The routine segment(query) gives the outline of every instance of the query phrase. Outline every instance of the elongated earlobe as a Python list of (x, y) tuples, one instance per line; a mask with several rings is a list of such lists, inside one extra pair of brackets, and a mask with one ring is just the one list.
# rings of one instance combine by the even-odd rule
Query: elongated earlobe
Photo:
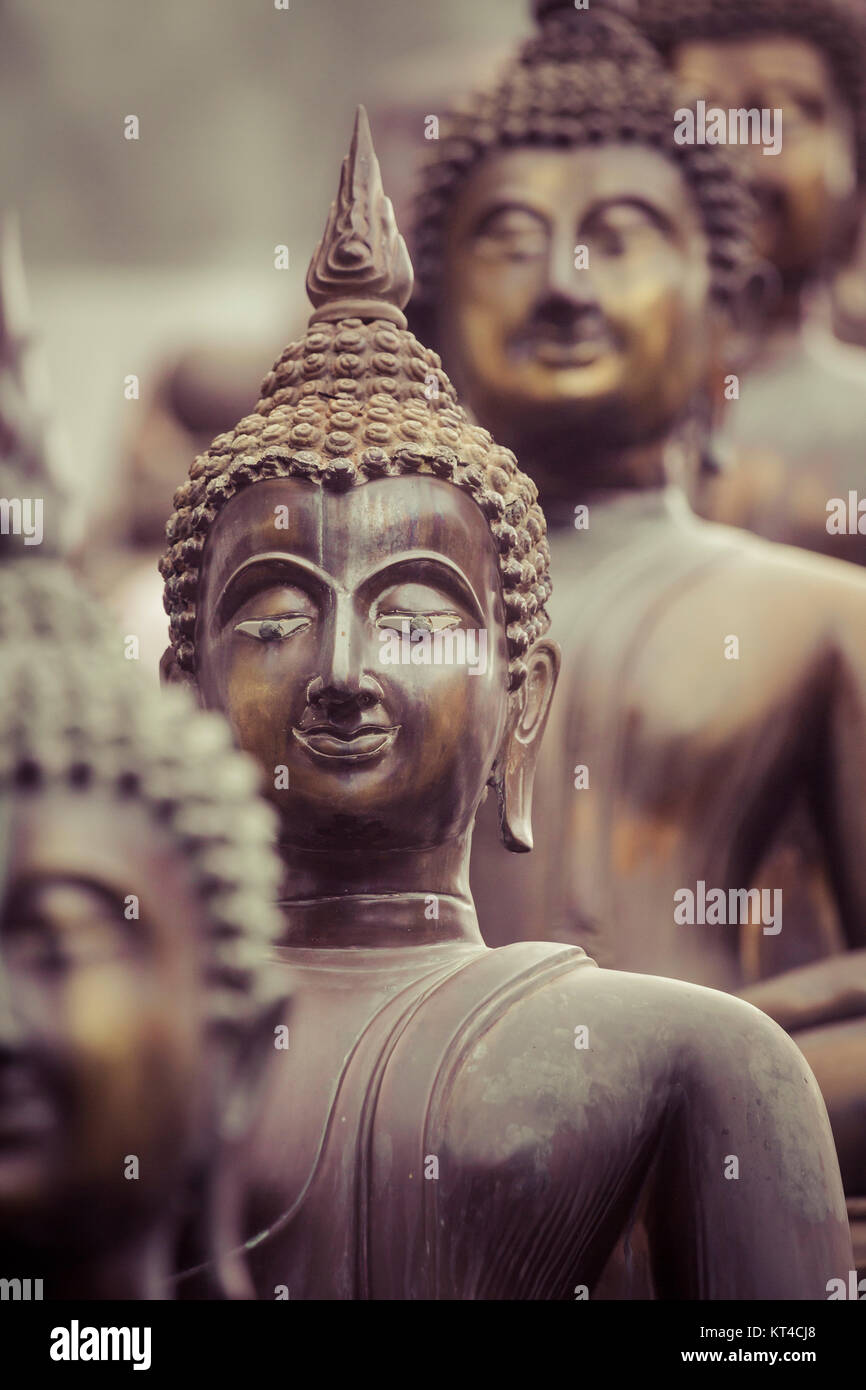
[(524, 657), (528, 672), (522, 686), (511, 698), (509, 717), (500, 758), (494, 771), (493, 780), (498, 800), (501, 837), (506, 848), (515, 852), (529, 852), (533, 846), (531, 820), (533, 784), (540, 746), (560, 668), (560, 650), (556, 643), (542, 639)]

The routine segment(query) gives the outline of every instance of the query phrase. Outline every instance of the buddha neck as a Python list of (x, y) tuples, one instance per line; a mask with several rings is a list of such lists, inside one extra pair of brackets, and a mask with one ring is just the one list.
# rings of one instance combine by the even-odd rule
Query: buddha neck
[(770, 269), (764, 290), (754, 342), (748, 350), (746, 361), (747, 366), (764, 365), (786, 352), (797, 338), (813, 302), (823, 300), (826, 294), (827, 276), (815, 274), (805, 274), (783, 278)]
[(286, 889), (280, 903), (286, 925), (282, 945), (325, 948), (427, 945), (457, 941), (483, 945), (467, 877), (471, 830), (465, 834), (432, 849), (399, 851), (341, 850), (312, 851), (283, 844), (282, 850), (286, 873)]
[(762, 322), (760, 334), (749, 353), (746, 364), (751, 367), (768, 364), (790, 350), (792, 344), (797, 342), (804, 320), (804, 301), (800, 290), (784, 294), (778, 303)]
[(805, 282), (799, 281), (784, 286), (777, 302), (767, 320), (767, 331), (769, 335), (794, 333), (800, 325), (803, 315), (803, 296), (807, 287)]
[(328, 950), (343, 948), (383, 948), (429, 946), (455, 942), (483, 945), (474, 905), (461, 899), (439, 895), (405, 893), (392, 895), (354, 895), (338, 898), (324, 896), (307, 900), (290, 899), (280, 902), (285, 924), (285, 934), (278, 944), (282, 946)]
[(632, 492), (655, 491), (676, 480), (671, 469), (671, 446), (676, 434), (672, 430), (668, 436), (650, 443), (644, 442), (629, 446), (610, 447), (585, 445), (577, 433), (540, 443), (527, 441), (522, 452), (517, 454), (523, 469), (533, 478), (539, 489), (539, 499), (551, 529), (561, 526), (573, 526), (575, 506), (589, 503), (614, 491)]

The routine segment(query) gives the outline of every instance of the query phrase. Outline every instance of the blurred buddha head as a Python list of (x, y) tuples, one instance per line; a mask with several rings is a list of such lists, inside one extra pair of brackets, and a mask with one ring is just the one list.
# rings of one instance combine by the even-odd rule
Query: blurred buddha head
[(783, 281), (796, 285), (812, 279), (843, 253), (853, 227), (857, 185), (866, 167), (866, 11), (859, 0), (650, 0), (641, 7), (641, 24), (671, 66), (680, 99), (692, 105), (702, 100), (708, 108), (779, 113), (779, 151), (769, 156), (758, 140), (739, 143), (734, 154), (756, 200), (755, 251), (777, 268)]
[(444, 119), (422, 174), (416, 228), (418, 322), (428, 326), (471, 410), (505, 443), (532, 460), (533, 472), (549, 496), (537, 460), (567, 437), (573, 463), (592, 447), (613, 449), (663, 437), (686, 411), (717, 355), (727, 305), (737, 293), (744, 268), (747, 202), (720, 150), (675, 144), (672, 89), (655, 52), (620, 14), (595, 7), (585, 10), (542, 4), (541, 31), (521, 48), (497, 86), (475, 95)]
[(146, 689), (109, 647), (106, 627), (60, 568), (28, 559), (0, 570), (0, 979), (0, 1240), (7, 1263), (32, 1259), (46, 1276), (45, 1296), (160, 1297), (177, 1266), (179, 1233), (189, 1224), (215, 1261), (215, 1293), (241, 1297), (246, 1291), (244, 1272), (230, 1254), (237, 1204), (227, 1156), (244, 1126), (256, 1076), (273, 1049), (274, 1001), (268, 999), (263, 959), (279, 925), (274, 906), (280, 870), (271, 848), (272, 816), (256, 795), (255, 767), (234, 750), (223, 720), (196, 712), (182, 693)]
[(407, 331), (403, 309), (412, 288), (412, 267), (381, 184), (366, 117), (361, 111), (325, 234), (310, 267), (307, 284), (314, 310), (305, 339), (288, 347), (266, 379), (257, 409), (194, 463), (168, 526), (169, 548), (161, 564), (172, 643), (163, 667), (171, 678), (193, 682), (203, 704), (226, 713), (239, 744), (258, 758), (281, 818), (281, 843), (302, 849), (427, 849), (468, 834), (488, 780), (499, 792), (504, 838), (512, 849), (529, 849), (529, 792), (536, 749), (555, 679), (556, 653), (544, 640), (550, 589), (545, 525), (534, 486), (486, 430), (470, 425), (437, 358)]

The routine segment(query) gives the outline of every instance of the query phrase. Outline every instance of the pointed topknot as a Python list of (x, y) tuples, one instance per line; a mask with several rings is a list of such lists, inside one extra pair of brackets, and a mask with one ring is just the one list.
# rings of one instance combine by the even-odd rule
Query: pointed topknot
[(307, 293), (316, 311), (309, 322), (338, 321), (350, 318), (366, 320), (386, 319), (405, 329), (407, 320), (402, 312), (410, 297), (413, 283), (413, 272), (406, 244), (398, 229), (392, 205), (383, 192), (379, 163), (374, 150), (367, 113), (362, 105), (357, 111), (350, 153), (343, 161), (339, 193), (331, 207), (325, 231), (311, 262), (307, 278)]

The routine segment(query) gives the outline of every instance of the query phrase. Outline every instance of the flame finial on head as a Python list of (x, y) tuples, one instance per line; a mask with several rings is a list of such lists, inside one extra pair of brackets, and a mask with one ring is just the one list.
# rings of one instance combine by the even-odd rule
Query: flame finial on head
[(391, 202), (385, 195), (366, 111), (362, 105), (357, 110), (350, 152), (343, 162), (338, 196), (331, 208), (324, 233), (311, 262), (307, 277), (307, 293), (316, 311), (309, 322), (334, 322), (349, 318), (390, 320), (403, 329), (407, 323), (402, 311), (412, 292), (413, 272), (406, 244), (399, 232)]

